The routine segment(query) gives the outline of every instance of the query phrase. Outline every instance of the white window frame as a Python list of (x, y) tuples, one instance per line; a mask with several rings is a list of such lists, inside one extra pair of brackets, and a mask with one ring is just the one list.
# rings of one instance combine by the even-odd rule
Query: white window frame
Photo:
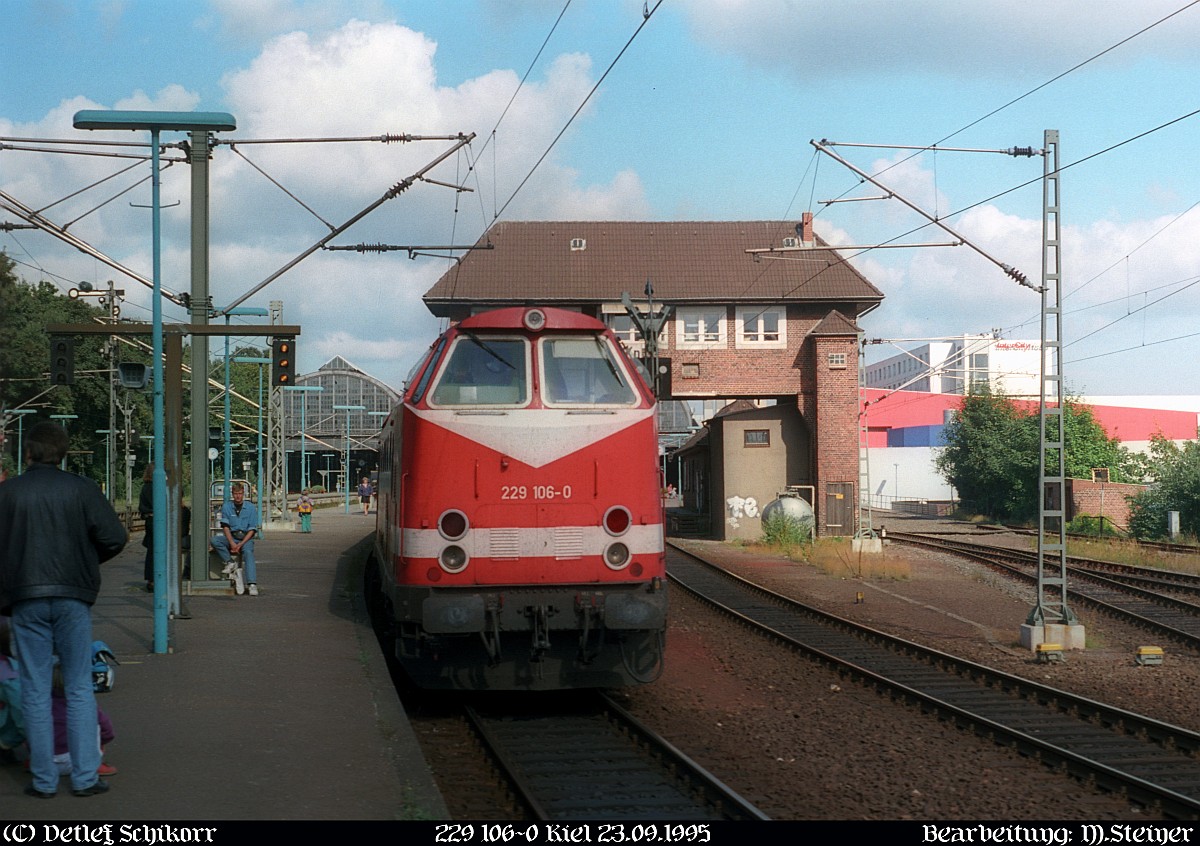
[[(604, 323), (611, 330), (627, 351), (643, 351), (645, 344), (636, 326), (632, 322), (632, 318), (627, 314), (608, 313), (604, 315)], [(658, 340), (658, 349), (662, 351), (668, 348), (669, 331), (665, 323), (660, 329)], [(630, 328), (618, 331), (615, 325), (617, 318), (624, 318), (630, 320)]]
[[(736, 310), (736, 346), (740, 348), (771, 349), (785, 349), (787, 345), (787, 321), (786, 306), (773, 306), (769, 307), (739, 306)], [(777, 338), (768, 340), (760, 337), (748, 337), (746, 330), (746, 320), (755, 321), (765, 314), (775, 315), (778, 327)], [(766, 334), (760, 331), (759, 336)]]
[[(702, 307), (698, 306), (680, 306), (676, 312), (676, 349), (694, 349), (722, 347), (727, 346), (727, 330), (728, 316), (727, 309), (723, 306)], [(704, 339), (687, 340), (686, 326), (690, 318), (701, 319), (720, 314), (715, 334), (707, 323), (703, 324)], [(714, 333), (717, 337), (711, 338)]]

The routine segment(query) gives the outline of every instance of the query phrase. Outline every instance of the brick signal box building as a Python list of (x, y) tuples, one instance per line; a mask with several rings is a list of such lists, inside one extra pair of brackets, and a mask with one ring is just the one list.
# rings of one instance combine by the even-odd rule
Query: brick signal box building
[[(853, 534), (858, 498), (858, 318), (881, 303), (883, 293), (812, 233), (810, 215), (801, 221), (695, 222), (564, 221), (496, 223), (422, 298), (433, 314), (455, 321), (485, 309), (517, 305), (544, 305), (578, 310), (605, 320), (638, 356), (645, 350), (621, 301), (626, 294), (643, 313), (671, 308), (658, 339), (663, 399), (774, 400), (775, 413), (760, 409), (754, 414), (784, 420), (773, 440), (770, 427), (746, 426), (736, 450), (726, 437), (722, 454), (697, 463), (683, 479), (684, 504), (709, 516), (714, 537), (756, 537), (762, 533), (756, 512), (787, 487), (800, 485), (812, 499), (820, 534)], [(737, 449), (758, 450), (751, 461), (739, 461)], [(761, 449), (776, 453), (767, 462)]]

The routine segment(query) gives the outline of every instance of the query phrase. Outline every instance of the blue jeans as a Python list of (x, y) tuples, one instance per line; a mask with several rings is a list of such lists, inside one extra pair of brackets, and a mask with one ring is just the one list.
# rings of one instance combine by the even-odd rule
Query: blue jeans
[[(254, 540), (250, 539), (241, 549), (245, 580), (249, 584), (256, 584), (256, 566), (253, 552)], [(232, 558), (229, 544), (224, 533), (211, 537), (211, 545), (223, 562), (228, 563)]]
[(82, 600), (53, 597), (19, 601), (12, 608), (12, 628), (18, 652), (18, 667), (27, 738), (30, 749), (30, 768), (33, 786), (42, 792), (56, 793), (60, 773), (54, 761), (54, 732), (51, 701), (54, 655), (58, 654), (67, 705), (67, 739), (72, 765), (70, 777), (73, 789), (80, 790), (96, 784), (101, 755), (97, 741), (98, 723), (92, 676), (92, 630), (90, 606)]

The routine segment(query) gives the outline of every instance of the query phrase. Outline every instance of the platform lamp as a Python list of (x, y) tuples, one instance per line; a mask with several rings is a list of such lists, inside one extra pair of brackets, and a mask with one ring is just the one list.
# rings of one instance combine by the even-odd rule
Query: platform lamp
[[(271, 359), (267, 357), (255, 356), (234, 356), (231, 360), (235, 363), (247, 363), (259, 365), (258, 372), (259, 380), (257, 438), (257, 477), (258, 502), (260, 506), (260, 522), (262, 514), (261, 506), (264, 501), (263, 454), (263, 422), (262, 418), (264, 385), (263, 380), (263, 366), (271, 364)], [(228, 398), (228, 389), (226, 394)]]
[(355, 411), (365, 411), (366, 407), (362, 405), (333, 405), (334, 410), (342, 410), (346, 411), (346, 441), (344, 466), (345, 512), (348, 516), (350, 512), (350, 501), (349, 497), (350, 483), (350, 412)]
[(107, 429), (96, 429), (95, 434), (105, 435), (105, 466), (106, 470), (105, 487), (105, 493), (110, 501), (114, 501), (113, 488), (113, 469), (111, 459), (111, 447), (113, 430)]
[(16, 416), (18, 421), (18, 437), (16, 462), (17, 468), (17, 476), (24, 472), (23, 438), (23, 421), (25, 415), (37, 413), (37, 409), (15, 409), (5, 411), (5, 416)]
[(305, 432), (307, 396), (307, 392), (324, 392), (324, 386), (306, 386), (284, 385), (283, 390), (291, 392), (301, 392), (301, 410), (299, 434), (301, 450), (301, 490), (309, 487), (310, 483), (306, 446), (306, 436)]
[(221, 112), (195, 112), (111, 110), (82, 110), (75, 114), (73, 124), (76, 129), (150, 131), (152, 181), (152, 334), (154, 447), (157, 452), (152, 482), (153, 501), (154, 619), (154, 652), (161, 654), (168, 652), (168, 620), (166, 547), (167, 537), (167, 501), (165, 459), (165, 432), (161, 263), (160, 136), (161, 131), (210, 132), (235, 130), (237, 125), (232, 115)]
[[(65, 432), (68, 430), (66, 420), (78, 419), (79, 415), (73, 414), (55, 414), (50, 416), (50, 419), (59, 420)], [(60, 465), (60, 469), (65, 471), (67, 469), (66, 456), (65, 454)], [(69, 452), (69, 438), (68, 440), (68, 454)]]
[[(231, 400), (230, 337), (227, 333), (225, 339), (224, 372), (224, 413), (223, 434), (224, 456), (223, 464), (224, 482), (224, 499), (229, 500), (231, 496), (232, 475), (231, 424)], [(230, 325), (230, 316), (269, 316), (269, 310), (255, 307), (240, 307), (224, 310), (226, 328)], [(262, 499), (260, 495), (259, 502), (261, 507)]]

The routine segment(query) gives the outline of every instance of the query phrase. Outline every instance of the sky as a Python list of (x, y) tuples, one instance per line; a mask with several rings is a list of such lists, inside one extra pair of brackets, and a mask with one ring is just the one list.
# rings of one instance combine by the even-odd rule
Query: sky
[[(927, 340), (996, 331), (1009, 340), (1038, 338), (1040, 296), (1003, 274), (996, 263), (1010, 264), (1035, 281), (1041, 278), (1043, 160), (994, 152), (1015, 147), (1042, 149), (1047, 129), (1059, 132), (1064, 381), (1069, 392), (1086, 395), (1200, 394), (1200, 167), (1200, 1), (1041, 0), (1036, 4), (975, 0), (649, 0), (0, 0), (0, 245), (26, 280), (49, 279), (62, 289), (114, 280), (128, 292), (122, 316), (149, 320), (149, 290), (43, 231), (2, 227), (18, 220), (4, 204), (29, 206), (137, 274), (152, 275), (149, 167), (129, 160), (77, 154), (95, 146), (46, 144), (46, 140), (147, 142), (149, 133), (75, 131), (71, 118), (82, 108), (229, 112), (238, 125), (213, 152), (211, 187), (211, 288), (215, 306), (232, 304), (375, 203), (379, 205), (330, 244), (470, 245), (498, 220), (795, 220), (812, 210), (819, 236), (839, 245), (943, 244), (956, 239), (897, 199), (825, 203), (892, 192), (979, 247), (918, 246), (845, 252), (886, 297), (862, 322), (870, 361)], [(299, 370), (312, 371), (337, 354), (396, 388), (442, 327), (420, 300), (451, 262), (444, 256), (317, 250), (240, 304), (258, 309), (283, 302), (283, 322), (300, 324)], [(162, 173), (162, 282), (168, 290), (188, 291), (189, 167), (173, 164)], [(886, 185), (880, 191), (811, 143), (836, 141), (835, 153)], [(389, 190), (444, 156), (427, 177), (381, 203)], [(345, 140), (387, 134), (423, 137), (403, 144)], [(182, 309), (168, 303), (166, 320), (184, 320)], [(452, 152), (459, 133), (475, 139)]]

